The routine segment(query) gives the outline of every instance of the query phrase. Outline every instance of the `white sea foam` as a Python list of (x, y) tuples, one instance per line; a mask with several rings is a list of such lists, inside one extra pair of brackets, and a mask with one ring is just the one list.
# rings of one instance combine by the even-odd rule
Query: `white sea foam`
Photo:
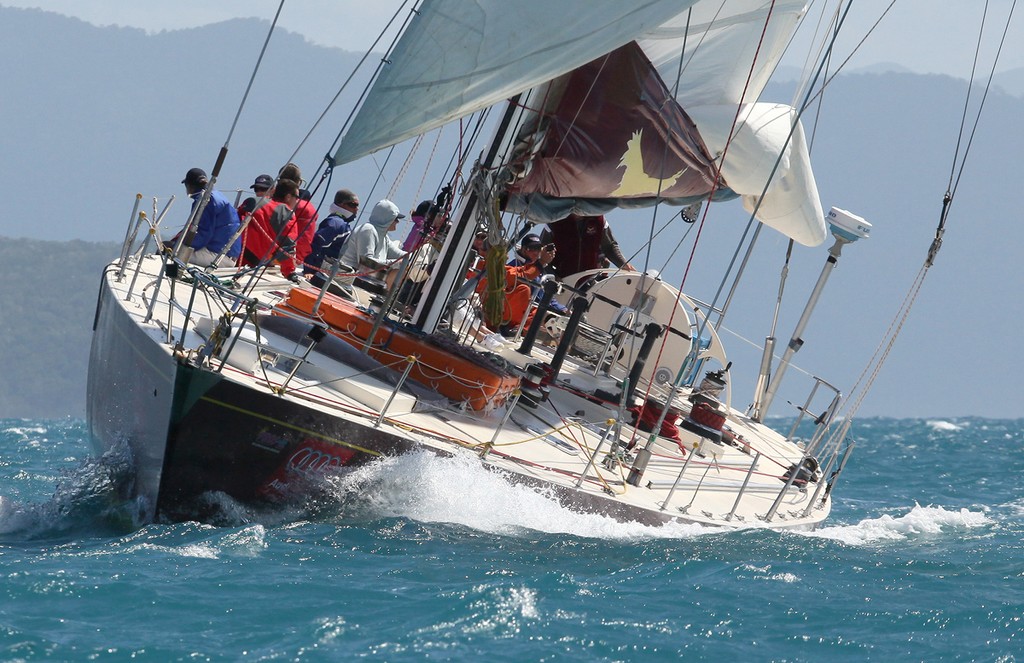
[(772, 572), (772, 565), (758, 566), (750, 564), (745, 564), (741, 566), (743, 571), (753, 572), (753, 578), (760, 580), (780, 581), (786, 583), (800, 582), (800, 577), (790, 572)]
[(0, 433), (9, 433), (27, 438), (44, 435), (49, 432), (47, 427), (41, 426), (19, 426), (16, 425), (0, 430)]
[(901, 540), (920, 535), (934, 535), (950, 530), (973, 529), (990, 525), (993, 521), (983, 513), (963, 508), (956, 510), (948, 510), (940, 506), (925, 506), (915, 505), (908, 513), (897, 517), (886, 515), (871, 519), (864, 520), (854, 525), (836, 526), (826, 527), (806, 534), (810, 536), (831, 539), (852, 545), (865, 545), (881, 541)]
[(225, 536), (218, 547), (222, 550), (240, 556), (255, 557), (268, 547), (266, 536), (266, 528), (260, 524), (254, 524)]
[(963, 430), (967, 426), (943, 420), (930, 420), (926, 423), (933, 431), (942, 432), (958, 432)]
[(526, 486), (514, 486), (495, 473), (484, 469), (477, 458), (469, 453), (448, 457), (440, 457), (424, 452), (384, 459), (341, 476), (336, 484), (339, 492), (357, 496), (374, 511), (386, 516), (402, 516), (425, 522), (455, 523), (483, 531), (504, 534), (514, 534), (527, 530), (611, 539), (662, 538), (689, 538), (717, 530), (695, 525), (676, 523), (655, 527), (632, 523), (621, 523), (605, 516), (577, 513), (561, 505), (553, 497), (544, 495)]

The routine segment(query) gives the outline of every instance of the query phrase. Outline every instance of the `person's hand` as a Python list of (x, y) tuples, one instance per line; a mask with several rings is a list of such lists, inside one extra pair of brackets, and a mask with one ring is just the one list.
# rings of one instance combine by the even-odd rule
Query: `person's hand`
[(628, 262), (623, 265), (621, 269), (628, 272), (633, 272), (638, 271)]
[(543, 247), (542, 247), (538, 261), (540, 265), (546, 267), (552, 262), (555, 256), (556, 252), (555, 246), (553, 244), (549, 244)]

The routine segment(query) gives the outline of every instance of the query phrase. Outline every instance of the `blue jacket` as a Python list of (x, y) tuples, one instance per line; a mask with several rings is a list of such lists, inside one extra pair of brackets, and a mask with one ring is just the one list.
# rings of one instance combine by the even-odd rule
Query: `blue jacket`
[[(214, 253), (219, 253), (238, 229), (240, 221), (237, 211), (225, 197), (219, 191), (213, 190), (207, 205), (198, 223), (195, 236), (191, 243), (191, 248), (196, 250), (204, 248)], [(241, 253), (241, 238), (239, 237), (231, 248), (224, 254), (231, 258), (235, 258)], [(191, 195), (193, 199), (193, 211), (201, 198), (202, 192)]]
[(303, 273), (308, 274), (316, 273), (320, 268), (325, 257), (337, 260), (351, 232), (350, 219), (346, 219), (340, 215), (332, 213), (321, 222), (315, 234), (311, 244), (311, 251), (304, 262)]

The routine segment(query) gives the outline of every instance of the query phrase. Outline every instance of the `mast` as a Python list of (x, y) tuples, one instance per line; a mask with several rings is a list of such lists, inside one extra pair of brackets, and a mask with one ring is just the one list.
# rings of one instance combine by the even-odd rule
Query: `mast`
[[(413, 323), (427, 334), (435, 332), (447, 312), (451, 296), (465, 280), (464, 262), (472, 244), (481, 201), (475, 190), (471, 190), (462, 196), (452, 225), (433, 270), (427, 281), (413, 318)], [(526, 92), (509, 100), (487, 152), (476, 166), (470, 180), (494, 171), (515, 140), (517, 130), (524, 116), (528, 111), (524, 102), (530, 93)]]

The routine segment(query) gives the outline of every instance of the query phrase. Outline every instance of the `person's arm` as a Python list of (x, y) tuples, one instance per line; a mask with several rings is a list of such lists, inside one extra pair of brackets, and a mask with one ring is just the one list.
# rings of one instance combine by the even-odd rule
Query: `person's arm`
[(311, 245), (311, 252), (306, 256), (303, 267), (303, 274), (308, 275), (315, 274), (320, 268), (323, 263), (325, 247), (328, 243), (326, 235), (330, 231), (330, 227), (325, 224), (314, 235)]
[(606, 224), (602, 238), (601, 247), (601, 251), (610, 262), (620, 268), (626, 271), (635, 271), (635, 269), (628, 263), (612, 233), (610, 227)]
[(400, 259), (406, 255), (407, 253), (397, 241), (389, 237), (385, 238), (387, 249), (387, 260), (390, 262)]
[(544, 270), (553, 261), (555, 254), (555, 247), (550, 244), (543, 247), (537, 261), (517, 266), (508, 266), (507, 271), (517, 277), (526, 280), (532, 280), (540, 276)]
[(357, 252), (359, 268), (367, 268), (371, 270), (377, 270), (382, 268), (382, 264), (374, 258), (374, 248), (372, 238), (367, 236), (365, 233), (360, 233), (357, 237)]

